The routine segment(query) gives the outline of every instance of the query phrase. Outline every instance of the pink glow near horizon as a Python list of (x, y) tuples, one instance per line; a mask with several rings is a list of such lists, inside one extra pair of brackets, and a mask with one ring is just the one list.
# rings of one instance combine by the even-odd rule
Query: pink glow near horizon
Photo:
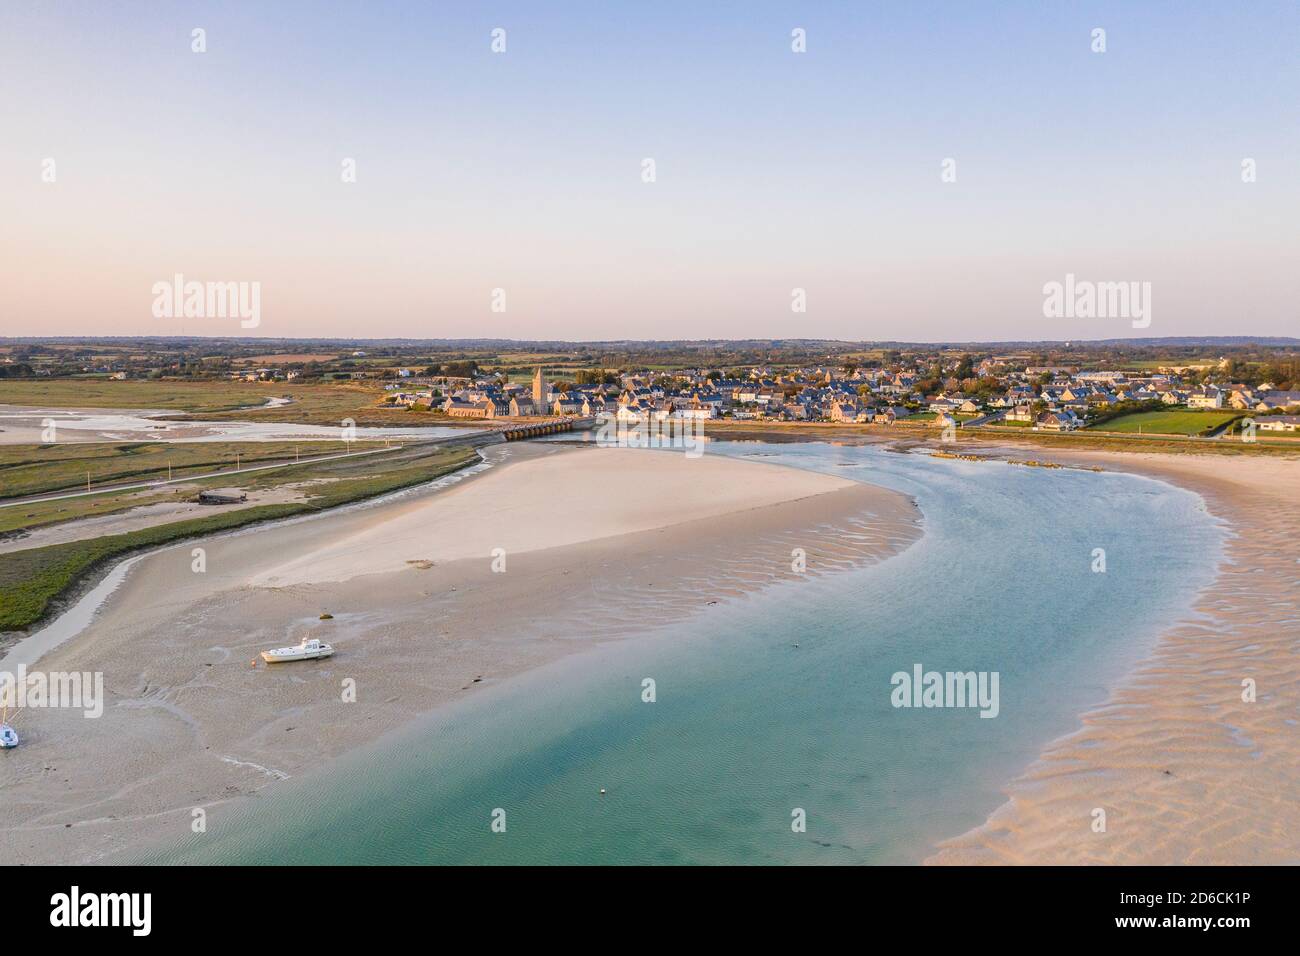
[[(787, 50), (785, 16), (763, 16), (710, 61), (716, 37), (688, 35), (679, 56), (654, 56), (668, 41), (570, 25), (572, 37), (518, 12), (506, 54), (490, 52), (487, 24), (462, 13), (445, 25), (436, 57), (405, 45), (396, 20), (351, 43), (344, 24), (292, 23), (252, 9), (135, 13), (134, 30), (89, 6), (58, 12), (6, 11), (0, 46), (15, 79), (0, 101), (4, 126), (1, 335), (254, 335), (272, 337), (483, 337), (564, 339), (808, 337), (924, 341), (1295, 333), (1297, 185), (1283, 167), (1297, 136), (1263, 95), (1247, 112), (1209, 103), (1199, 70), (1232, 77), (1238, 59), (1205, 62), (1212, 27), (1177, 44), (1139, 16), (1113, 15), (1111, 51), (1089, 52), (1086, 28), (1044, 13), (1007, 42), (1024, 43), (1025, 64), (971, 49), (947, 69), (979, 71), (996, 93), (954, 85), (944, 98), (925, 86), (926, 41), (963, 52), (959, 35), (929, 41), (904, 30), (889, 53), (914, 82), (884, 94), (853, 79), (859, 51), (833, 16), (813, 17), (807, 54)], [(1154, 321), (1139, 331), (1123, 319), (1043, 317), (1043, 287), (1070, 274), (1089, 280), (1151, 283)], [(254, 329), (229, 316), (155, 315), (151, 287), (179, 273), (193, 281), (259, 283), (262, 316)], [(1261, 21), (1237, 39), (1237, 55), (1267, 62), (1274, 44)], [(207, 51), (192, 53), (190, 29), (207, 22)], [(792, 290), (806, 290), (807, 312), (791, 312)], [(944, 158), (956, 157), (956, 181), (941, 178)], [(493, 289), (506, 290), (506, 311), (492, 311)], [(653, 183), (641, 175), (645, 157), (657, 164)], [(1188, 88), (1161, 88), (1171, 70)], [(1243, 180), (1244, 158), (1257, 162), (1257, 176)], [(340, 173), (355, 158), (355, 183)]]

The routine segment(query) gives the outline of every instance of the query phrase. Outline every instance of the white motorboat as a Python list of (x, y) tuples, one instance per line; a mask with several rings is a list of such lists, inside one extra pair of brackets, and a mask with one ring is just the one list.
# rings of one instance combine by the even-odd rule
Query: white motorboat
[(335, 652), (332, 646), (315, 638), (303, 640), (300, 644), (290, 647), (279, 648), (262, 652), (261, 657), (267, 663), (285, 662), (325, 658), (330, 656)]
[(10, 749), (16, 747), (20, 741), (17, 732), (6, 722), (7, 718), (7, 707), (0, 714), (0, 749)]

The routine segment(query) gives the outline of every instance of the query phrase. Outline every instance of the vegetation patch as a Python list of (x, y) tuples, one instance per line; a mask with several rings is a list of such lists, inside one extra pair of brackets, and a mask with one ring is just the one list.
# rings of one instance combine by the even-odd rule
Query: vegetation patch
[(1245, 412), (1233, 410), (1208, 410), (1167, 409), (1156, 411), (1146, 411), (1126, 414), (1091, 427), (1101, 430), (1122, 433), (1132, 433), (1206, 436), (1213, 433), (1237, 419), (1246, 416)]
[(349, 448), (344, 442), (212, 442), (188, 443), (144, 442), (122, 443), (62, 443), (42, 445), (0, 445), (0, 499), (65, 491), (86, 490), (88, 479), (92, 488), (100, 485), (183, 477), (237, 468), (294, 460), (295, 456), (310, 457), (341, 453)]
[(429, 482), (480, 460), (474, 449), (421, 446), (389, 456), (377, 455), (284, 469), (294, 481), (321, 476), (324, 471), (339, 479), (325, 484), (306, 502), (267, 505), (213, 514), (119, 534), (0, 554), (0, 632), (24, 630), (44, 621), (59, 600), (67, 597), (86, 577), (127, 555), (174, 542), (258, 523), (305, 514)]

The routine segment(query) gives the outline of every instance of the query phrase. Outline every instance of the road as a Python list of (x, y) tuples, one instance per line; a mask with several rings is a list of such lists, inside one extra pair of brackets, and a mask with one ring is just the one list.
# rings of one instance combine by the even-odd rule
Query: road
[(128, 490), (163, 487), (217, 477), (224, 477), (305, 464), (376, 454), (380, 452), (400, 450), (403, 446), (392, 446), (361, 451), (314, 457), (235, 469), (196, 474), (170, 480), (156, 479), (134, 482), (107, 484), (87, 490), (29, 496), (0, 502), (0, 508), (62, 500)]

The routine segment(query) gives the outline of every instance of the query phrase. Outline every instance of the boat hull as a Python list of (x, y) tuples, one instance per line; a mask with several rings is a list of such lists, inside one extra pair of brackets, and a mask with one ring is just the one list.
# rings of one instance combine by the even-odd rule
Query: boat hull
[(266, 663), (280, 663), (307, 660), (322, 659), (331, 656), (334, 652), (332, 648), (305, 652), (299, 652), (281, 653), (269, 651), (260, 653), (262, 658)]

